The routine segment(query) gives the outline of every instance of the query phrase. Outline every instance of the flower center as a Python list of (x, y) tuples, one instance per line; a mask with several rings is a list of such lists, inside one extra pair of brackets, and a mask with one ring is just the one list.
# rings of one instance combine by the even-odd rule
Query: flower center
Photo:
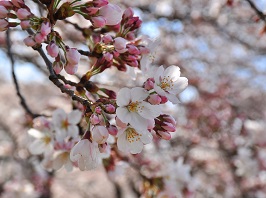
[(61, 125), (61, 126), (63, 129), (67, 129), (69, 125), (69, 123), (67, 119), (66, 120), (62, 120)]
[(169, 78), (171, 77), (169, 76), (165, 76), (161, 81), (160, 87), (164, 90), (171, 88), (172, 88), (173, 84), (173, 80)]
[(129, 143), (132, 143), (136, 141), (139, 141), (141, 136), (143, 135), (137, 133), (135, 130), (136, 129), (130, 128), (129, 127), (126, 131), (126, 138)]
[(48, 136), (46, 136), (42, 138), (42, 140), (46, 145), (50, 143), (51, 142), (51, 138)]
[(141, 106), (140, 104), (141, 103), (137, 101), (135, 102), (131, 102), (127, 107), (130, 112), (135, 112), (142, 111), (144, 107), (145, 106)]

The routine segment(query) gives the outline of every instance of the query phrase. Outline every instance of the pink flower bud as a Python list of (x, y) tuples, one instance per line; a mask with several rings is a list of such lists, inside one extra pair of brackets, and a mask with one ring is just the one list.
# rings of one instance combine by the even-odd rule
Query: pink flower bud
[(30, 21), (28, 20), (24, 20), (20, 22), (21, 27), (23, 30), (27, 29), (31, 27)]
[(51, 57), (57, 57), (59, 52), (59, 47), (54, 43), (56, 42), (49, 42), (51, 43), (47, 45), (46, 49), (48, 53)]
[(66, 58), (68, 62), (69, 63), (71, 64), (69, 65), (77, 65), (79, 63), (81, 55), (80, 54), (77, 50), (76, 48), (70, 48), (66, 50)]
[(132, 40), (136, 39), (135, 38), (135, 34), (133, 32), (130, 32), (126, 35), (126, 39), (131, 41)]
[(89, 7), (85, 9), (88, 11), (88, 15), (93, 15), (97, 13), (99, 9), (100, 8), (93, 7)]
[(107, 5), (108, 4), (108, 0), (95, 0), (92, 2), (93, 6), (97, 7), (101, 7)]
[(144, 47), (140, 47), (139, 49), (141, 54), (146, 54), (150, 53), (150, 50), (148, 48)]
[(40, 31), (42, 35), (47, 36), (51, 31), (51, 26), (49, 22), (43, 22), (41, 26), (41, 27)]
[(115, 51), (113, 51), (113, 56), (116, 58), (120, 56), (119, 52)]
[(114, 46), (117, 52), (122, 53), (126, 52), (127, 51), (126, 46), (127, 40), (125, 40), (125, 39), (121, 37), (118, 37), (114, 39)]
[(28, 10), (24, 8), (19, 8), (21, 9), (18, 9), (17, 13), (17, 17), (21, 20), (27, 19), (31, 14)]
[(107, 126), (107, 129), (110, 135), (116, 136), (118, 132), (118, 130), (116, 126), (112, 125), (111, 124), (108, 128)]
[(169, 132), (175, 132), (176, 130), (176, 126), (171, 123), (165, 122), (164, 122), (162, 126), (162, 128), (168, 131)]
[(110, 53), (108, 52), (103, 55), (104, 57), (108, 62), (113, 60), (113, 55)]
[(170, 115), (164, 114), (163, 116), (163, 120), (170, 123), (175, 126), (176, 124), (176, 120)]
[(75, 74), (76, 73), (78, 69), (78, 65), (73, 65), (69, 63), (64, 67), (64, 68), (67, 73), (71, 75)]
[(137, 60), (132, 60), (134, 61), (128, 61), (127, 64), (133, 67), (138, 67), (138, 65), (139, 65)]
[(157, 94), (152, 94), (154, 95), (150, 95), (148, 101), (149, 102), (153, 105), (157, 105), (160, 104), (161, 101), (161, 97)]
[(132, 8), (127, 8), (124, 12), (122, 18), (125, 19), (132, 18), (134, 14), (134, 12)]
[(108, 105), (105, 105), (106, 111), (109, 113), (114, 113), (116, 109), (114, 105), (110, 104), (106, 104)]
[(41, 43), (45, 41), (46, 40), (46, 36), (42, 35), (41, 33), (37, 33), (34, 38), (36, 42), (40, 44)]
[(161, 98), (161, 104), (163, 104), (167, 102), (168, 100), (169, 99), (165, 96), (160, 96)]
[(9, 1), (0, 1), (0, 5), (6, 7), (6, 8), (11, 7), (14, 5)]
[(153, 78), (149, 78), (149, 80), (148, 78), (144, 84), (144, 89), (148, 90), (148, 91), (154, 88), (154, 82), (155, 82)]
[(93, 114), (92, 114), (90, 118), (90, 120), (91, 124), (95, 125), (100, 123), (101, 120), (100, 119), (97, 115)]
[(4, 19), (0, 19), (0, 32), (3, 31), (7, 30), (7, 29), (9, 25), (8, 21)]
[(92, 17), (91, 20), (93, 26), (97, 28), (102, 27), (106, 25), (106, 19), (105, 18), (101, 16), (96, 16), (98, 17)]
[(102, 112), (101, 106), (100, 108), (98, 105), (95, 109), (95, 111), (97, 114), (101, 114)]
[(7, 8), (1, 5), (0, 6), (0, 19), (3, 19), (7, 17), (8, 11), (9, 10), (5, 9)]
[(36, 46), (36, 43), (32, 36), (28, 36), (28, 37), (23, 40), (23, 41), (25, 44), (26, 45), (30, 47), (34, 46), (35, 44)]
[(133, 61), (137, 60), (138, 57), (137, 57), (133, 55), (128, 55), (124, 58), (128, 61)]
[(94, 126), (92, 130), (91, 129), (92, 140), (98, 143), (99, 144), (104, 144), (106, 141), (109, 135), (108, 131), (106, 127), (97, 125), (98, 126)]
[(104, 6), (100, 8), (99, 13), (99, 15), (104, 17), (106, 20), (106, 25), (115, 25), (119, 23), (122, 19), (122, 14), (123, 14), (122, 10), (119, 6), (112, 4), (108, 3), (110, 4)]
[(156, 135), (160, 135), (158, 136), (165, 140), (170, 140), (171, 138), (171, 134), (169, 132), (161, 131), (157, 131), (158, 134)]
[(24, 0), (11, 0), (11, 1), (13, 4), (14, 5), (17, 7), (22, 7), (20, 6), (24, 4)]
[(108, 44), (113, 41), (113, 39), (111, 35), (107, 34), (108, 35), (104, 35), (102, 39), (102, 41), (106, 44)]
[(133, 45), (127, 45), (128, 52), (133, 55), (139, 55), (140, 53), (139, 49), (135, 46)]
[(57, 61), (53, 63), (53, 68), (56, 74), (58, 74), (62, 71), (63, 67), (63, 63), (61, 61), (57, 62)]
[(101, 36), (97, 34), (96, 34), (92, 35), (93, 42), (95, 43), (95, 44), (100, 42), (101, 40)]

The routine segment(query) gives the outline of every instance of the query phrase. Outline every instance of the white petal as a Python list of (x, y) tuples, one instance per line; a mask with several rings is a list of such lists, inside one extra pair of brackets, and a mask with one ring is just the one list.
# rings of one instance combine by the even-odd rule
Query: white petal
[(64, 162), (64, 157), (62, 152), (61, 154), (57, 155), (57, 156), (54, 160), (52, 165), (54, 170), (58, 170), (63, 166), (65, 161)]
[(172, 94), (166, 94), (166, 96), (170, 102), (171, 101), (173, 104), (177, 104), (180, 103), (179, 99), (177, 98), (178, 97)]
[(129, 121), (130, 125), (132, 125), (133, 128), (137, 127), (143, 129), (143, 128), (147, 129), (148, 125), (148, 123), (147, 119), (146, 119), (142, 117), (137, 113), (132, 113), (130, 114), (131, 116), (131, 120)]
[(119, 119), (124, 123), (126, 124), (129, 123), (129, 122), (131, 118), (130, 114), (132, 113), (130, 112), (129, 112), (127, 108), (123, 107), (118, 107), (116, 111), (116, 114)]
[(138, 101), (142, 101), (146, 99), (149, 95), (149, 94), (144, 88), (138, 87), (134, 87), (136, 88), (132, 88), (131, 91), (131, 98), (133, 102)]
[(149, 119), (153, 119), (157, 117), (161, 114), (161, 109), (159, 105), (151, 105), (151, 104), (147, 102), (143, 102), (140, 104), (144, 106), (144, 107), (141, 111), (137, 112), (144, 118)]
[(31, 154), (36, 155), (42, 154), (45, 150), (46, 148), (46, 144), (40, 139), (36, 139), (36, 140), (32, 142), (29, 146), (29, 148), (28, 148)]
[(85, 162), (83, 158), (81, 158), (83, 157), (79, 158), (78, 163), (79, 169), (82, 171), (86, 170), (85, 169)]
[(72, 163), (68, 158), (67, 163), (65, 163), (65, 166), (64, 166), (67, 171), (67, 172), (71, 172), (73, 169), (73, 164)]
[(67, 131), (63, 129), (55, 129), (55, 137), (56, 141), (61, 142), (65, 141), (64, 140), (68, 135)]
[(141, 141), (145, 144), (147, 144), (151, 143), (153, 138), (152, 134), (148, 131), (144, 132), (146, 133), (143, 133), (141, 137), (140, 136)]
[(174, 81), (180, 77), (180, 68), (177, 66), (173, 66), (175, 65), (171, 66), (170, 66), (166, 68), (164, 72), (164, 76), (168, 76)]
[(174, 86), (170, 91), (169, 89), (169, 92), (175, 94), (175, 95), (181, 93), (188, 85), (188, 79), (184, 77), (180, 77), (176, 80), (178, 81), (175, 81)]
[(69, 125), (67, 129), (67, 135), (74, 138), (78, 137), (79, 134), (79, 130), (77, 126), (75, 125)]
[(135, 154), (136, 154), (141, 152), (143, 148), (143, 143), (139, 140), (137, 141), (135, 141), (131, 143), (129, 143), (130, 151), (130, 153)]
[(158, 84), (154, 84), (154, 88), (155, 92), (161, 96), (165, 96), (166, 94), (166, 92), (160, 87), (156, 85)]
[(127, 143), (126, 137), (126, 133), (121, 134), (118, 138), (117, 143), (117, 145), (118, 149), (123, 152), (127, 153), (129, 149), (128, 145), (126, 145), (130, 143), (128, 141)]
[(129, 104), (131, 99), (130, 90), (129, 88), (123, 88), (119, 90), (117, 94), (117, 105), (120, 106), (125, 106)]
[(78, 110), (73, 110), (73, 111), (69, 113), (68, 118), (68, 122), (72, 124), (78, 124), (80, 121), (82, 117), (82, 112)]
[(44, 137), (44, 133), (32, 128), (28, 130), (28, 134), (34, 137), (39, 139), (40, 138)]
[(61, 126), (61, 123), (63, 119), (64, 121), (67, 117), (67, 115), (63, 109), (58, 109), (54, 111), (52, 116), (52, 120), (55, 126)]
[(154, 77), (155, 83), (156, 84), (160, 84), (160, 78), (163, 74), (164, 70), (163, 66), (160, 66), (157, 70)]

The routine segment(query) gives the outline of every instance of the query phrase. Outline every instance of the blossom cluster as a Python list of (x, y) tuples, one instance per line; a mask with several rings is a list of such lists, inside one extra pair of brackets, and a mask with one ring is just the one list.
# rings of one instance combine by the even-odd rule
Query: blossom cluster
[[(73, 103), (74, 110), (68, 114), (62, 109), (55, 110), (51, 117), (38, 117), (33, 120), (33, 128), (27, 132), (36, 139), (29, 146), (29, 151), (34, 155), (43, 155), (42, 165), (48, 169), (57, 170), (64, 166), (67, 171), (71, 171), (76, 166), (81, 170), (88, 170), (98, 167), (104, 159), (115, 158), (111, 155), (111, 151), (121, 152), (128, 155), (141, 153), (145, 145), (151, 143), (154, 137), (166, 140), (171, 140), (171, 133), (176, 132), (176, 122), (174, 118), (162, 110), (167, 102), (175, 104), (179, 103), (178, 96), (188, 85), (187, 78), (181, 77), (180, 68), (174, 65), (166, 67), (151, 66), (156, 56), (156, 50), (158, 46), (158, 42), (145, 37), (137, 37), (136, 33), (142, 22), (139, 17), (135, 16), (132, 7), (124, 10), (117, 5), (112, 4), (105, 0), (77, 1), (39, 1), (47, 7), (48, 17), (39, 17), (35, 15), (23, 0), (0, 1), (0, 32), (12, 27), (19, 26), (30, 34), (24, 40), (25, 45), (34, 49), (40, 49), (43, 45), (47, 55), (52, 62), (53, 76), (61, 76), (63, 70), (70, 75), (77, 74), (81, 61), (81, 56), (88, 58), (92, 64), (88, 71), (82, 75), (78, 83), (70, 82), (64, 78), (65, 87), (71, 87), (73, 93), (87, 103)], [(116, 67), (119, 71), (123, 72), (130, 68), (139, 69), (146, 79), (140, 87), (122, 88), (116, 93), (112, 90), (102, 88), (91, 81), (91, 77), (103, 72), (109, 67)], [(66, 19), (78, 14), (88, 21), (89, 28), (79, 28), (85, 39), (89, 41), (87, 45), (88, 51), (80, 50), (76, 47), (66, 45), (62, 36), (56, 30), (57, 21)], [(106, 169), (116, 165), (113, 159), (113, 163), (105, 164)]]

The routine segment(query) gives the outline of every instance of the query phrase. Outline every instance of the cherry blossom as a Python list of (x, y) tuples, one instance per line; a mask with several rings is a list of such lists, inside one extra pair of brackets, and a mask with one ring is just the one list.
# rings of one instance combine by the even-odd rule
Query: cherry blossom
[(155, 74), (154, 80), (155, 80), (154, 86), (154, 90), (160, 95), (162, 96), (166, 96), (172, 103), (177, 104), (179, 101), (177, 97), (177, 95), (181, 92), (187, 87), (188, 83), (188, 79), (184, 77), (180, 77), (180, 68), (177, 66), (171, 65), (173, 66), (170, 66), (165, 69), (161, 65), (158, 69)]
[(129, 153), (135, 154), (139, 153), (142, 151), (144, 144), (146, 144), (151, 143), (152, 139), (152, 136), (150, 132), (146, 129), (135, 129), (131, 126), (130, 126), (123, 128), (119, 129), (117, 136), (118, 138), (117, 143), (118, 149), (126, 153), (131, 152)]
[(73, 164), (71, 160), (70, 159), (70, 152), (66, 151), (62, 151), (58, 153), (53, 161), (52, 166), (54, 170), (58, 170), (63, 167), (65, 167), (65, 168), (68, 172), (72, 171), (73, 167)]
[(78, 136), (79, 132), (77, 125), (80, 121), (83, 113), (78, 110), (74, 110), (68, 114), (66, 114), (64, 110), (60, 109), (58, 109), (53, 113), (52, 120), (55, 130), (55, 136), (57, 141), (61, 142), (65, 139), (63, 138), (70, 137), (75, 138)]
[(82, 139), (84, 140), (80, 140), (71, 150), (70, 154), (70, 158), (72, 162), (78, 162), (79, 169), (83, 171), (86, 170), (90, 170), (96, 168), (100, 163), (100, 152), (98, 146), (98, 144), (87, 139)]
[(144, 100), (149, 96), (149, 94), (145, 89), (137, 87), (131, 89), (127, 88), (123, 88), (118, 92), (117, 99), (117, 105), (119, 106), (116, 111), (117, 116), (122, 122), (131, 124), (133, 127), (137, 127), (143, 129), (147, 129), (148, 124), (149, 120), (152, 120), (161, 114), (161, 110), (159, 105), (152, 105)]
[(99, 13), (99, 15), (104, 17), (106, 20), (106, 25), (116, 25), (122, 20), (122, 16), (123, 12), (121, 8), (119, 6), (112, 4), (111, 5), (110, 3), (100, 8)]

